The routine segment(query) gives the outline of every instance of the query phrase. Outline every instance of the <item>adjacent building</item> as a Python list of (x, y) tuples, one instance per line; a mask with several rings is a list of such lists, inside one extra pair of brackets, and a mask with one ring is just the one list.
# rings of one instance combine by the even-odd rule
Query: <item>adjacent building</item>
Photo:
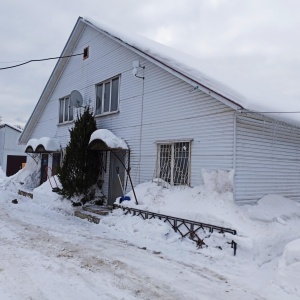
[(25, 146), (18, 144), (18, 139), (21, 133), (20, 129), (10, 125), (6, 124), (0, 124), (0, 166), (6, 175), (9, 176), (13, 175), (19, 171), (23, 167), (26, 162), (27, 156), (24, 152)]

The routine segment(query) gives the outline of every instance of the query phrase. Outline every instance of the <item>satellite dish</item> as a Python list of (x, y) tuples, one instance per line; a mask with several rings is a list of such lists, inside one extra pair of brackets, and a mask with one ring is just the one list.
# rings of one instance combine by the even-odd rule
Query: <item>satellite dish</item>
[(70, 95), (70, 105), (77, 108), (82, 107), (83, 102), (83, 98), (80, 92), (76, 90), (73, 90)]

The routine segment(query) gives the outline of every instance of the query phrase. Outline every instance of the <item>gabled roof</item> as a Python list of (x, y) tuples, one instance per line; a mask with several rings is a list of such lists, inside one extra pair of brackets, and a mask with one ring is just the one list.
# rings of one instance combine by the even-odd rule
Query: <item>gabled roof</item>
[(14, 130), (19, 132), (20, 134), (22, 131), (22, 130), (18, 128), (11, 125), (4, 123), (6, 124), (0, 124), (0, 129), (6, 127), (8, 127)]
[[(31, 115), (19, 139), (19, 143), (26, 144), (28, 140), (46, 105), (48, 100), (56, 85), (59, 79), (61, 74), (66, 66), (70, 58), (60, 58), (54, 68), (50, 77)], [(80, 36), (84, 29), (86, 25), (81, 17), (79, 17), (67, 42), (60, 56), (66, 56), (71, 55)]]
[[(234, 90), (201, 72), (201, 61), (191, 56), (185, 54), (149, 39), (120, 30), (103, 23), (99, 25), (86, 19), (79, 17), (69, 38), (62, 52), (61, 56), (71, 55), (77, 42), (86, 26), (89, 26), (100, 32), (164, 69), (198, 89), (210, 95), (236, 110), (240, 110), (245, 109), (257, 111), (259, 101), (251, 101), (242, 95), (234, 91)], [(19, 143), (26, 143), (28, 140), (33, 129), (46, 105), (48, 100), (60, 77), (70, 58), (59, 59), (46, 85), (38, 102), (19, 139)], [(272, 115), (272, 117), (280, 118), (287, 122), (294, 123), (295, 119), (289, 118), (289, 116), (282, 117), (277, 115)], [(269, 111), (273, 109), (267, 105), (259, 105)]]

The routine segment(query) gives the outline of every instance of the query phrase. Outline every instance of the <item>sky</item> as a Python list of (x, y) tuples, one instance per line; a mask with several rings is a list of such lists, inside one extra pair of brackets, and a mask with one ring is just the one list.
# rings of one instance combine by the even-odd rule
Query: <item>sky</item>
[[(59, 56), (79, 16), (106, 22), (129, 32), (138, 34), (177, 49), (200, 59), (203, 63), (204, 71), (221, 77), (225, 84), (235, 83), (237, 89), (244, 86), (245, 96), (249, 98), (254, 97), (259, 93), (260, 97), (281, 104), (273, 107), (279, 111), (289, 101), (293, 104), (287, 107), (291, 110), (300, 112), (300, 17), (300, 0), (154, 0), (150, 1), (138, 0), (112, 0), (58, 1), (32, 0), (22, 1), (12, 0), (8, 1), (0, 0), (0, 36), (2, 40), (0, 50), (0, 67), (5, 67), (32, 59), (38, 59)], [(25, 125), (37, 102), (57, 61), (30, 63), (24, 66), (8, 70), (0, 70), (0, 114), (3, 122)]]

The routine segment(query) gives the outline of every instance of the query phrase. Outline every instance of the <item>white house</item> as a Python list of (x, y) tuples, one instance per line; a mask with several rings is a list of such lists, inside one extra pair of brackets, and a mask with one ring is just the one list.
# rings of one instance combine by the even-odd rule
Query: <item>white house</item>
[[(201, 182), (201, 169), (217, 169), (234, 170), (234, 192), (236, 203), (253, 203), (266, 194), (274, 193), (300, 201), (300, 127), (293, 120), (267, 117), (264, 113), (255, 113), (246, 108), (244, 97), (203, 74), (197, 66), (197, 60), (153, 41), (122, 32), (105, 25), (97, 26), (84, 18), (79, 18), (62, 52), (62, 56), (79, 55), (59, 60), (19, 140), (23, 145), (33, 138), (49, 137), (58, 140), (63, 150), (69, 140), (69, 130), (73, 125), (77, 110), (70, 98), (71, 92), (75, 90), (81, 93), (84, 105), (89, 105), (93, 108), (98, 129), (106, 129), (126, 142), (131, 154), (124, 148), (118, 152), (126, 164), (130, 163), (133, 185), (159, 177), (172, 184), (196, 186)], [(121, 193), (116, 170), (120, 170), (120, 163), (111, 152), (103, 151), (100, 158), (103, 169), (103, 190), (110, 204)], [(99, 144), (92, 145), (96, 150), (116, 150), (108, 147), (106, 140)], [(44, 160), (47, 155), (47, 164), (52, 165), (52, 157), (44, 152)], [(124, 170), (119, 173), (124, 184)]]
[(22, 168), (22, 164), (26, 163), (27, 155), (24, 154), (25, 147), (22, 145), (18, 145), (18, 139), (21, 133), (21, 130), (17, 128), (7, 124), (0, 124), (0, 166), (7, 176), (10, 176), (14, 174)]

